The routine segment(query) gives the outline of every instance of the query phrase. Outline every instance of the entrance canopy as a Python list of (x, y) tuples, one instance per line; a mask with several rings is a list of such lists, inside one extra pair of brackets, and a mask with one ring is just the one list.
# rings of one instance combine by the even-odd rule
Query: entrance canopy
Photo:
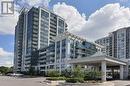
[(106, 61), (107, 65), (110, 66), (114, 66), (123, 65), (127, 65), (127, 62), (121, 60), (110, 56), (105, 55), (101, 52), (97, 52), (97, 53), (89, 57), (80, 58), (69, 60), (68, 63), (73, 64), (78, 64), (91, 65), (96, 65), (101, 64), (102, 61)]
[(125, 77), (123, 76), (124, 70), (124, 66), (128, 65), (127, 64), (127, 62), (123, 61), (113, 57), (105, 55), (101, 52), (97, 52), (97, 53), (89, 57), (80, 58), (74, 59), (68, 61), (69, 64), (78, 65), (78, 64), (81, 65), (90, 65), (101, 66), (102, 77), (102, 81), (106, 81), (106, 71), (107, 69), (106, 70), (107, 66), (119, 66), (120, 68), (120, 79), (123, 79)]

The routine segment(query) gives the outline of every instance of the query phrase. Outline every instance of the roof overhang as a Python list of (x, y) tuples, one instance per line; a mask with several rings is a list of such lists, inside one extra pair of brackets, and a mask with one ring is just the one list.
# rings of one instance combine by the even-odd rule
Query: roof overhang
[(79, 64), (92, 65), (98, 65), (99, 64), (100, 65), (102, 61), (106, 61), (107, 65), (114, 66), (123, 65), (127, 65), (127, 62), (125, 61), (120, 60), (116, 58), (104, 55), (100, 55), (102, 56), (97, 56), (87, 57), (75, 59), (72, 59), (67, 62), (70, 64)]

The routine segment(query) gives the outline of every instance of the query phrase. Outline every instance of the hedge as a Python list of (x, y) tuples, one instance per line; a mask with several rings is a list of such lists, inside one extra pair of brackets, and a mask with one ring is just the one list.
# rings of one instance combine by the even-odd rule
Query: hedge
[(57, 71), (49, 71), (47, 74), (47, 76), (52, 77), (59, 77), (60, 75), (61, 74)]
[(60, 80), (66, 80), (66, 78), (64, 77), (48, 77), (47, 80), (51, 80), (55, 81)]

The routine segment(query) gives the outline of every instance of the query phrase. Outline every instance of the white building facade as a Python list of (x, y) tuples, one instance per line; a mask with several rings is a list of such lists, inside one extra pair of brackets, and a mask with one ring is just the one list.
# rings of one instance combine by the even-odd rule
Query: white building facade
[(55, 70), (60, 72), (61, 73), (66, 69), (70, 68), (73, 66), (69, 64), (68, 61), (72, 59), (82, 58), (90, 56), (94, 54), (99, 50), (101, 50), (101, 47), (93, 43), (89, 42), (88, 42), (84, 39), (80, 37), (68, 32), (64, 32), (63, 34), (60, 34), (54, 38), (55, 43), (47, 47), (40, 50), (39, 51), (39, 60), (38, 65), (39, 63), (38, 67), (39, 71), (42, 71), (40, 72), (44, 73), (48, 71)]

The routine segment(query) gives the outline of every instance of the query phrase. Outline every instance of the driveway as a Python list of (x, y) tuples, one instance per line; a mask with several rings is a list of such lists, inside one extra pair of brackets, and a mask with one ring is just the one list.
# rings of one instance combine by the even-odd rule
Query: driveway
[[(20, 78), (5, 76), (0, 76), (0, 86), (50, 86), (48, 84), (44, 82), (45, 80), (45, 78), (44, 77), (34, 78)], [(114, 86), (130, 86), (130, 79), (129, 81), (127, 80), (116, 80), (114, 81), (109, 81), (105, 83), (103, 83), (105, 84), (100, 86), (105, 86), (109, 85), (109, 86), (111, 85), (107, 83), (114, 83)], [(95, 86), (97, 86), (96, 84)]]
[(109, 81), (112, 82), (116, 85), (114, 86), (130, 86), (130, 80), (116, 80), (114, 81)]

